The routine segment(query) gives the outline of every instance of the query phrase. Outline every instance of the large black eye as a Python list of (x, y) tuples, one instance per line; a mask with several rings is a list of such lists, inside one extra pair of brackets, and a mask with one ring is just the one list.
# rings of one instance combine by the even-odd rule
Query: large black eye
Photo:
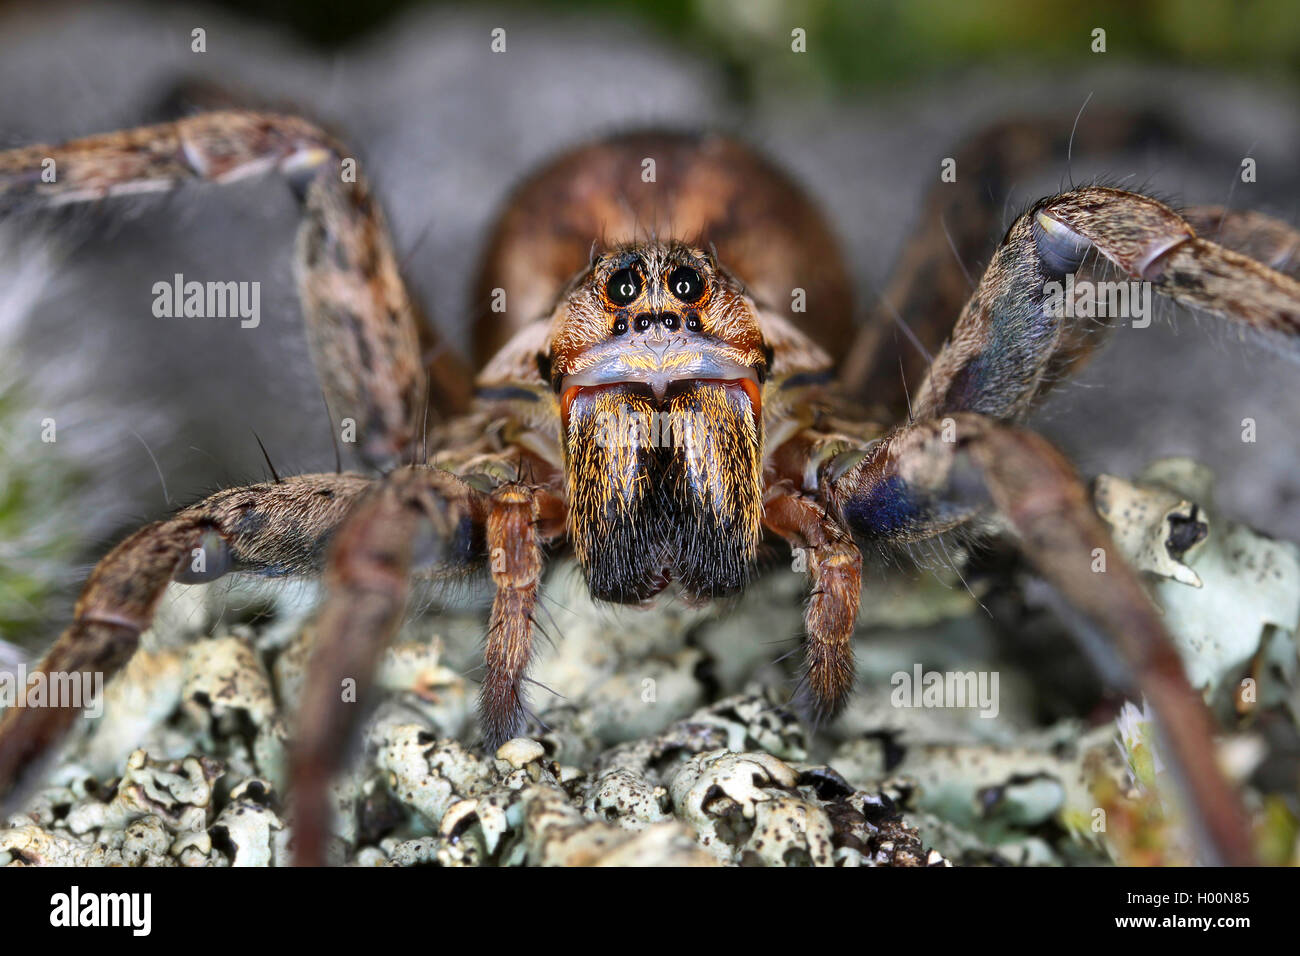
[(703, 280), (697, 271), (689, 267), (683, 266), (674, 270), (670, 275), (668, 281), (669, 288), (675, 297), (684, 302), (693, 302), (700, 298), (703, 292)]
[(641, 281), (635, 271), (629, 268), (624, 268), (614, 273), (608, 280), (606, 291), (611, 301), (620, 306), (625, 306), (631, 303), (641, 294)]

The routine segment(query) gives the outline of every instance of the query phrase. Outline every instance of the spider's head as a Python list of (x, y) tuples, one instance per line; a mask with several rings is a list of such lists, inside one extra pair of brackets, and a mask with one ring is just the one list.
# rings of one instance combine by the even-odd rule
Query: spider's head
[(620, 246), (597, 257), (563, 294), (555, 317), (550, 354), (551, 383), (559, 396), (569, 490), (570, 535), (594, 596), (622, 602), (645, 600), (676, 578), (687, 597), (710, 597), (742, 588), (757, 545), (761, 523), (762, 389), (768, 370), (768, 354), (752, 303), (738, 281), (722, 270), (707, 251), (680, 243), (641, 242)]
[(759, 413), (760, 387), (768, 369), (763, 340), (751, 305), (738, 281), (719, 268), (709, 253), (682, 243), (629, 243), (594, 258), (589, 268), (573, 281), (563, 297), (552, 347), (552, 383), (558, 387), (566, 416), (582, 389), (610, 384), (639, 383), (662, 402), (675, 384), (703, 380), (742, 383)]

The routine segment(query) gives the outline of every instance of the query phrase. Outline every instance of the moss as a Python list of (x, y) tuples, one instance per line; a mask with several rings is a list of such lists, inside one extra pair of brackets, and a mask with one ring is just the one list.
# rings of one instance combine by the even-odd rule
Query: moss
[(87, 483), (88, 470), (67, 457), (57, 442), (42, 442), (42, 414), (16, 369), (0, 367), (0, 420), (0, 639), (30, 648), (48, 637), (48, 623), (57, 598), (65, 592), (76, 556), (78, 541), (75, 502)]

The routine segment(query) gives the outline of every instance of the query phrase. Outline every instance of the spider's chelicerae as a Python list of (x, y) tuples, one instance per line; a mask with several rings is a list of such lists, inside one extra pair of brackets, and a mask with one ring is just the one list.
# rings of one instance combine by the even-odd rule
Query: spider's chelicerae
[[(749, 148), (729, 138), (641, 132), (585, 145), (557, 158), (518, 188), (493, 234), (479, 286), (487, 308), (474, 329), (483, 370), (472, 381), (423, 323), (402, 279), (382, 214), (362, 177), (346, 174), (346, 151), (314, 125), (293, 117), (230, 111), (70, 142), (0, 153), (0, 203), (48, 206), (279, 170), (300, 194), (305, 212), (296, 252), (297, 282), (314, 359), (335, 417), (353, 419), (369, 472), (302, 475), (222, 491), (132, 534), (95, 566), (68, 627), (41, 665), (48, 672), (116, 672), (133, 653), (169, 581), (208, 582), (228, 573), (325, 576), (326, 589), (294, 758), (299, 858), (319, 860), (326, 805), (323, 794), (355, 712), (336, 691), (346, 677), (363, 687), (404, 612), (411, 580), (485, 569), (495, 583), (480, 704), (483, 737), (493, 746), (521, 733), (543, 554), (570, 546), (596, 599), (638, 605), (669, 586), (692, 602), (743, 590), (765, 533), (805, 550), (810, 574), (802, 697), (813, 718), (833, 718), (850, 693), (863, 555), (957, 530), (995, 509), (1015, 531), (1025, 556), (1079, 612), (1116, 641), (1166, 729), (1169, 756), (1185, 779), (1209, 844), (1226, 863), (1249, 858), (1243, 813), (1213, 759), (1210, 721), (1135, 574), (1116, 561), (1094, 574), (1092, 555), (1110, 541), (1073, 469), (1045, 440), (1015, 424), (1099, 342), (1098, 323), (1050, 307), (1047, 285), (1102, 261), (1180, 303), (1251, 329), (1293, 338), (1300, 330), (1295, 232), (1259, 215), (1204, 208), (1177, 213), (1154, 199), (1113, 188), (1082, 186), (1037, 202), (1011, 225), (907, 406), (897, 408), (897, 367), (878, 370), (879, 322), (855, 333), (847, 274), (828, 226), (801, 189)], [(70, 709), (13, 708), (0, 726), (0, 786), (11, 793), (74, 718)], [(946, 293), (929, 278), (922, 242), (891, 293), (915, 322), (939, 322)], [(56, 181), (41, 176), (47, 157), (56, 160)]]

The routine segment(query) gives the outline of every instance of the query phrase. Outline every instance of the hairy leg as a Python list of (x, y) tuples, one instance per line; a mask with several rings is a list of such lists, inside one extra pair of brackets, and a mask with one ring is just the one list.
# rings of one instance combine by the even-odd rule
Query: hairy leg
[(1300, 231), (1288, 224), (1264, 214), (1247, 210), (1231, 210), (1221, 206), (1202, 206), (1180, 209), (1180, 214), (1200, 237), (1247, 256), (1267, 267), (1294, 278), (1300, 278)]
[(1172, 141), (1175, 135), (1158, 116), (1130, 109), (1108, 110), (1092, 106), (1072, 125), (1073, 112), (1050, 119), (1015, 119), (991, 125), (955, 149), (956, 181), (940, 183), (928, 193), (917, 225), (841, 365), (841, 379), (849, 395), (883, 409), (888, 420), (899, 420), (909, 412), (903, 381), (913, 390), (926, 372), (926, 358), (898, 329), (896, 316), (905, 322), (925, 351), (937, 352), (973, 286), (970, 276), (987, 259), (991, 245), (1005, 228), (1006, 203), (1019, 180), (1052, 164), (1063, 164), (1072, 145), (1075, 156), (1085, 150), (1111, 154)]
[[(214, 580), (233, 570), (271, 576), (319, 572), (329, 537), (371, 482), (356, 474), (303, 476), (223, 491), (132, 534), (96, 565), (77, 603), (72, 624), (55, 643), (39, 667), (45, 674), (88, 672), (110, 678), (132, 655), (168, 584), (174, 579), (194, 583)], [(36, 772), (35, 764), (59, 740), (79, 713), (75, 708), (11, 708), (0, 721), (0, 804), (9, 805)]]
[(1188, 223), (1155, 199), (1104, 187), (1084, 187), (1039, 202), (1013, 224), (913, 401), (917, 420), (970, 410), (1003, 421), (1019, 420), (1052, 385), (1097, 347), (1103, 325), (1093, 320), (1071, 318), (1051, 306), (1045, 287), (1078, 270), (1093, 249), (1131, 279), (1149, 282), (1153, 289), (1181, 304), (1224, 318), (1240, 329), (1261, 334), (1292, 353), (1300, 356), (1300, 282), (1235, 251), (1198, 237)]
[[(0, 212), (87, 202), (111, 197), (169, 190), (193, 180), (228, 183), (275, 170), (287, 177), (303, 200), (304, 218), (296, 245), (295, 272), (313, 357), (335, 417), (356, 420), (362, 454), (371, 463), (388, 463), (404, 455), (417, 440), (429, 391), (437, 408), (450, 412), (466, 408), (471, 392), (469, 376), (447, 349), (438, 347), (428, 323), (422, 320), (403, 280), (382, 211), (359, 171), (342, 169), (348, 153), (321, 129), (298, 117), (240, 111), (200, 114), (169, 123), (94, 136), (58, 145), (41, 145), (0, 152)], [(41, 174), (52, 159), (55, 181), (45, 182)]]
[[(826, 459), (818, 468), (830, 510), (863, 542), (885, 547), (928, 538), (965, 525), (991, 502), (1014, 524), (1030, 562), (1075, 606), (1115, 640), (1138, 685), (1158, 709), (1174, 760), (1218, 857), (1225, 863), (1249, 858), (1249, 844), (1239, 804), (1212, 761), (1212, 720), (1188, 685), (1178, 657), (1132, 570), (1111, 559), (1109, 574), (1091, 573), (1092, 549), (1109, 550), (1109, 540), (1071, 469), (1043, 439), (994, 424), (1019, 420), (1051, 386), (1095, 348), (1101, 323), (1074, 319), (1048, 306), (1046, 285), (1080, 269), (1090, 251), (1178, 302), (1221, 317), (1242, 329), (1263, 333), (1292, 352), (1300, 353), (1300, 282), (1237, 251), (1199, 237), (1188, 222), (1156, 200), (1115, 189), (1086, 186), (1037, 203), (1011, 227), (914, 400), (917, 423), (904, 425), (870, 448), (863, 446)], [(1219, 215), (1215, 231), (1227, 242), (1290, 266), (1296, 235), (1286, 226), (1243, 216)]]
[[(348, 735), (365, 704), (377, 659), (402, 619), (414, 560), (447, 572), (467, 570), (486, 556), (485, 541), (504, 551), (501, 566), (492, 566), (499, 592), (493, 608), (483, 705), (484, 733), (495, 744), (522, 730), (521, 682), (527, 667), (533, 608), (541, 567), (537, 494), (513, 483), (487, 495), (439, 467), (417, 466), (397, 470), (379, 483), (358, 475), (308, 475), (223, 491), (131, 535), (98, 563), (77, 604), (74, 621), (41, 663), (42, 673), (97, 673), (107, 680), (131, 658), (169, 582), (206, 583), (233, 571), (275, 577), (324, 573), (328, 596), (316, 623), (316, 644), (302, 701), (293, 761), (298, 859), (319, 863), (327, 824), (325, 789), (340, 763)], [(40, 764), (79, 714), (78, 708), (11, 708), (0, 722), (0, 797), (7, 812), (39, 774)], [(417, 548), (424, 528), (431, 547)]]
[(315, 644), (300, 705), (291, 769), (294, 797), (295, 858), (300, 864), (323, 864), (325, 839), (329, 829), (327, 787), (343, 762), (349, 738), (364, 708), (379, 658), (405, 614), (419, 533), (430, 527), (436, 564), (466, 566), (481, 556), (481, 543), (475, 540), (484, 518), (484, 497), (447, 471), (423, 465), (394, 470), (358, 504), (335, 536), (325, 573), (326, 598), (315, 621)]

